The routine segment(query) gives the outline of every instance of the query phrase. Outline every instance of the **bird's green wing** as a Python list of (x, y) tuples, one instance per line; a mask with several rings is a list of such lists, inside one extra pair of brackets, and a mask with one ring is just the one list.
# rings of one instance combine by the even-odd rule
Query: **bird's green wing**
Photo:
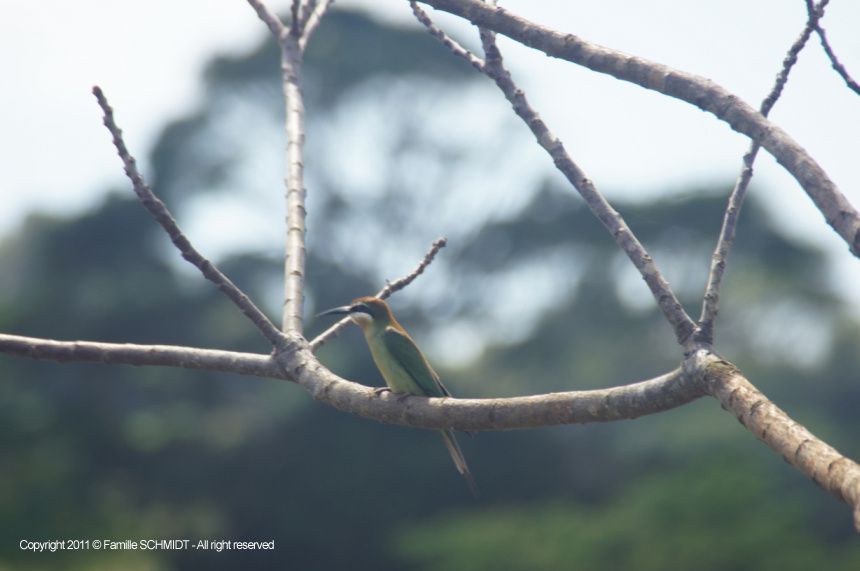
[(447, 389), (442, 384), (438, 376), (424, 357), (412, 339), (407, 335), (392, 327), (387, 327), (382, 335), (382, 339), (387, 347), (389, 353), (412, 378), (425, 396), (436, 397), (451, 396)]

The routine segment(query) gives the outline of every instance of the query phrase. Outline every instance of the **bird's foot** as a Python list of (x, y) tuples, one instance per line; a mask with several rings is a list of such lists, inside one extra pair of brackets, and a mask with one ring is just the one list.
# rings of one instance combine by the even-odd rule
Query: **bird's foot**
[(412, 395), (409, 393), (398, 393), (394, 392), (391, 388), (386, 386), (387, 387), (378, 387), (373, 389), (374, 394), (378, 396), (384, 393), (389, 393), (396, 396), (398, 403), (402, 403), (405, 399)]

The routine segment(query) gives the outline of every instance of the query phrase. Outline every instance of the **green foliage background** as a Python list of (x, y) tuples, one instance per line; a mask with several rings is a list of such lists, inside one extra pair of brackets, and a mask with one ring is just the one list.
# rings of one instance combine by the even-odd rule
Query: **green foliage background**
[[(0, 373), (0, 569), (232, 569), (241, 564), (296, 569), (765, 569), (860, 569), (860, 555), (847, 509), (783, 463), (709, 399), (663, 414), (627, 422), (477, 435), (462, 442), (484, 496), (472, 501), (433, 432), (386, 426), (335, 412), (288, 383), (195, 371), (49, 363), (2, 356)], [(337, 142), (318, 135), (336, 113), (351, 117), (351, 102), (384, 84), (417, 85), (429, 97), (469, 89), (479, 80), (420, 31), (392, 28), (355, 13), (335, 11), (321, 28), (307, 59), (309, 148), (333, 156), (310, 165), (308, 290), (312, 309), (341, 304), (410, 268), (439, 233), (454, 237), (420, 283), (392, 303), (419, 341), (453, 324), (508, 323), (498, 316), (505, 311), (518, 319), (468, 364), (440, 369), (457, 395), (510, 395), (606, 386), (663, 373), (680, 360), (668, 329), (648, 303), (638, 304), (625, 293), (624, 259), (578, 199), (550, 176), (505, 213), (479, 219), (442, 208), (436, 183), (405, 188), (394, 183), (358, 196), (336, 174)], [(0, 331), (51, 338), (194, 345), (266, 352), (267, 346), (227, 301), (178, 264), (163, 235), (126, 190), (118, 190), (85, 216), (62, 219), (34, 215), (0, 246)], [(854, 428), (860, 393), (856, 344), (858, 325), (830, 290), (823, 255), (775, 230), (754, 200), (746, 207), (728, 275), (718, 346), (782, 407), (852, 458), (860, 456)], [(208, 97), (197, 114), (167, 126), (153, 153), (153, 186), (177, 212), (197, 198), (216, 200), (221, 187), (260, 183), (252, 158), (277, 141), (282, 106), (275, 49), (267, 43), (252, 54), (215, 60), (205, 76)], [(703, 282), (727, 187), (722, 181), (654, 202), (616, 205), (661, 264), (666, 261), (691, 312)], [(20, 539), (105, 538), (275, 539), (277, 550), (267, 553), (168, 551), (26, 553), (18, 549)], [(406, 100), (391, 112), (392, 151), (383, 166), (389, 182), (403, 179), (397, 165), (419, 154), (433, 173), (456, 169), (469, 162), (442, 139), (425, 136), (435, 117), (413, 117), (421, 101)], [(244, 252), (223, 259), (222, 268), (257, 300), (276, 300), (280, 273), (277, 244), (268, 251)], [(356, 332), (349, 332), (323, 350), (320, 357), (341, 375), (372, 385), (380, 381)], [(230, 130), (227, 118), (250, 106), (259, 122)], [(517, 294), (498, 299), (499, 283)], [(516, 125), (509, 136), (529, 139)], [(311, 321), (311, 335), (326, 325)]]

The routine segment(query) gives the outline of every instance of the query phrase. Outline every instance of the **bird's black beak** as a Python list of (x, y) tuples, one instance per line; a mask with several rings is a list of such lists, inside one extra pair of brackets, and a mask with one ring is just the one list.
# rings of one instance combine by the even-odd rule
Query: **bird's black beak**
[(351, 306), (347, 305), (348, 306), (343, 306), (337, 307), (318, 313), (317, 316), (318, 317), (330, 315), (340, 315), (349, 314), (351, 310)]

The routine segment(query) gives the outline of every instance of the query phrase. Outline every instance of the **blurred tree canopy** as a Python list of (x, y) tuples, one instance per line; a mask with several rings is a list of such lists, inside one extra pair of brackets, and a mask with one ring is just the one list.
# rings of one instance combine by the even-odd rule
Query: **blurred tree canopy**
[[(230, 569), (253, 558), (270, 567), (376, 569), (668, 569), (858, 569), (860, 556), (846, 510), (782, 463), (708, 399), (662, 414), (629, 422), (477, 435), (463, 444), (485, 496), (472, 501), (432, 432), (379, 425), (316, 404), (299, 388), (283, 383), (204, 372), (39, 362), (3, 356), (0, 362), (0, 568), (31, 569)], [(518, 144), (500, 145), (499, 136), (530, 142), (521, 127), (502, 121), (468, 137), (451, 132), (463, 118), (462, 99), (483, 100), (481, 81), (420, 30), (392, 27), (355, 12), (335, 11), (324, 21), (307, 57), (310, 312), (370, 293), (414, 265), (435, 236), (448, 233), (452, 243), (422, 278), (392, 302), (402, 320), (429, 348), (449, 384), (459, 395), (510, 395), (607, 386), (663, 372), (678, 363), (677, 349), (641, 282), (578, 198), (551, 177), (501, 188), (482, 180), (510, 176), (515, 166), (487, 170), (501, 156), (516, 158)], [(90, 213), (61, 220), (33, 214), (17, 234), (0, 245), (0, 330), (55, 338), (181, 344), (266, 352), (266, 345), (229, 302), (178, 263), (163, 234), (127, 190), (116, 191)], [(220, 266), (246, 291), (275, 310), (281, 273), (279, 207), (283, 108), (276, 49), (269, 41), (250, 54), (218, 58), (205, 73), (207, 99), (196, 114), (167, 126), (153, 153), (152, 187), (221, 253)], [(778, 231), (753, 199), (745, 209), (725, 290), (721, 346), (781, 406), (853, 458), (860, 454), (852, 429), (860, 396), (856, 341), (860, 327), (826, 285), (828, 271), (822, 254)], [(687, 300), (700, 296), (727, 189), (724, 182), (658, 200), (617, 205)], [(171, 538), (275, 540), (275, 552), (146, 551), (22, 553), (18, 541), (72, 538)], [(381, 382), (354, 330), (321, 350), (321, 358), (341, 375), (371, 385)], [(327, 325), (310, 320), (310, 334)]]

